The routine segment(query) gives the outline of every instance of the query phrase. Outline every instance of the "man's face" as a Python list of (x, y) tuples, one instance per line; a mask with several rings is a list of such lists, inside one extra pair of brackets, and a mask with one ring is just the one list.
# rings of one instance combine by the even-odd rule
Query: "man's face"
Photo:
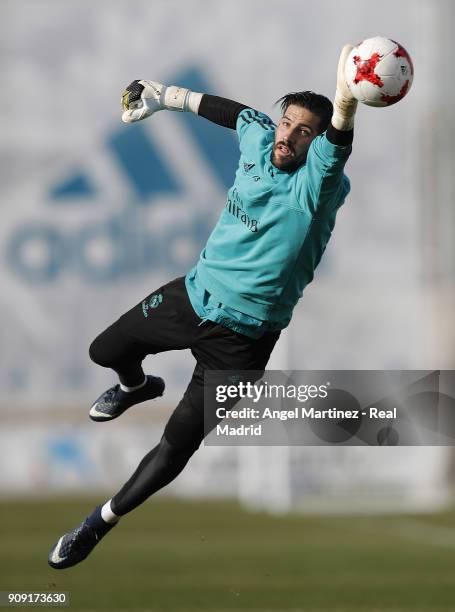
[(275, 133), (275, 140), (272, 153), (271, 160), (274, 165), (281, 170), (291, 172), (297, 169), (306, 159), (308, 150), (312, 141), (319, 133), (320, 120), (318, 116), (307, 109), (300, 106), (291, 104), (287, 108), (278, 124)]

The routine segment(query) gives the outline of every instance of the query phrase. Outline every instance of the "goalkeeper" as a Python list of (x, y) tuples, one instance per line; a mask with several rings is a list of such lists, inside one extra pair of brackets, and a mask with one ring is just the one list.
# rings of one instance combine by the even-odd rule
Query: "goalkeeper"
[(98, 336), (90, 346), (90, 357), (99, 365), (113, 369), (118, 375), (120, 383), (101, 395), (91, 408), (90, 417), (97, 422), (115, 419), (131, 406), (164, 394), (164, 380), (144, 373), (141, 364), (146, 355), (179, 349), (190, 349), (196, 360), (195, 370), (185, 394), (168, 421), (159, 444), (145, 456), (132, 476), (114, 497), (98, 507), (76, 528), (63, 535), (49, 552), (49, 564), (56, 569), (69, 567), (85, 559), (97, 543), (125, 515), (175, 478), (185, 466), (204, 438), (204, 370), (264, 370), (280, 333), (290, 322), (293, 309), (313, 275), (333, 230), (336, 214), (349, 191), (349, 181), (342, 171), (351, 152), (354, 118), (357, 102), (351, 94), (344, 78), (344, 64), (352, 46), (346, 45), (340, 56), (334, 105), (326, 97), (307, 91), (287, 94), (280, 99), (282, 116), (277, 125), (265, 114), (237, 102), (151, 81), (133, 81), (123, 93), (123, 122), (130, 123), (144, 119), (163, 109), (191, 112), (227, 128), (236, 129), (239, 138), (240, 160), (233, 186), (228, 191), (226, 205), (197, 263), (187, 275), (160, 287)]

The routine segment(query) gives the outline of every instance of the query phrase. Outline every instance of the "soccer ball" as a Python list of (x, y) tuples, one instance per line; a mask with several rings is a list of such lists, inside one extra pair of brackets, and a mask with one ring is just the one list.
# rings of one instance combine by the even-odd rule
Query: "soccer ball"
[(404, 97), (410, 89), (413, 79), (413, 63), (407, 51), (398, 43), (390, 39), (379, 36), (365, 40), (353, 48), (347, 59), (345, 67), (345, 75), (347, 83), (354, 97), (366, 105), (378, 107), (389, 106), (396, 103)]

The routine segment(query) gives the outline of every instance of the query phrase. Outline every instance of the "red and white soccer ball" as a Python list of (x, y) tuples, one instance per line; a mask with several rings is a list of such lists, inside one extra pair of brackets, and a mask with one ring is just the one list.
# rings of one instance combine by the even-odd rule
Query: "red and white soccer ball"
[(347, 59), (345, 67), (345, 74), (348, 85), (354, 97), (366, 105), (378, 107), (389, 106), (401, 100), (408, 92), (412, 84), (414, 71), (412, 61), (408, 53), (402, 45), (390, 39), (380, 36), (365, 40), (353, 48)]

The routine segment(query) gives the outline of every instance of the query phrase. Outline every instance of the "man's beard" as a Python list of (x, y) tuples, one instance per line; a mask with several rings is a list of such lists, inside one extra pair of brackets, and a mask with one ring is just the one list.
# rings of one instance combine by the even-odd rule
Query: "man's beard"
[[(306, 153), (296, 158), (294, 149), (288, 144), (282, 141), (278, 141), (280, 142), (275, 143), (272, 150), (271, 159), (272, 164), (279, 169), (286, 172), (293, 172), (298, 168), (305, 162), (306, 158)], [(281, 145), (288, 149), (290, 153), (289, 157), (284, 158), (280, 156), (279, 158), (276, 153), (277, 149)]]

